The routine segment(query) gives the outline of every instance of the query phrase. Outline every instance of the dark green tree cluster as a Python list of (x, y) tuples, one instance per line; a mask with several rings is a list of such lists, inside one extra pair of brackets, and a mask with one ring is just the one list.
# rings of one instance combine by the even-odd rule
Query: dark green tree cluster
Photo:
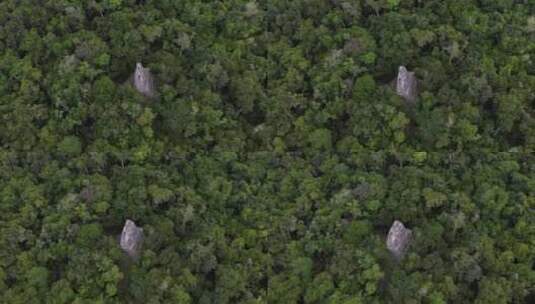
[[(535, 303), (535, 3), (531, 0), (224, 0), (39, 0), (4, 0), (0, 2), (0, 303), (203, 303), (360, 304), (377, 303), (469, 303)], [(384, 243), (392, 221), (399, 220), (413, 231), (413, 240), (402, 261), (393, 260)], [(132, 260), (120, 249), (118, 238), (126, 218), (143, 227), (145, 237), (139, 259)], [(138, 61), (150, 68), (157, 82), (157, 98), (145, 98), (128, 83)], [(395, 80), (400, 64), (416, 72), (419, 96), (410, 104), (396, 94)]]

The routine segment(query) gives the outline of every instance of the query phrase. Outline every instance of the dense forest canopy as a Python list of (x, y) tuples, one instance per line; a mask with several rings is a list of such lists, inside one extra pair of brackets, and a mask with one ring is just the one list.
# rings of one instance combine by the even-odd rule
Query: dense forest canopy
[[(0, 9), (0, 303), (320, 303), (337, 304), (382, 303), (535, 303), (535, 2), (531, 0), (203, 0), (1, 0)], [(396, 219), (412, 230), (412, 241), (403, 260), (394, 260), (384, 244), (388, 230)], [(139, 258), (132, 259), (120, 248), (118, 238), (127, 218), (143, 228), (144, 238)], [(399, 66), (406, 66), (418, 79), (418, 96), (411, 103), (396, 94), (395, 82)], [(149, 99), (130, 84), (137, 62), (150, 69), (157, 93)]]

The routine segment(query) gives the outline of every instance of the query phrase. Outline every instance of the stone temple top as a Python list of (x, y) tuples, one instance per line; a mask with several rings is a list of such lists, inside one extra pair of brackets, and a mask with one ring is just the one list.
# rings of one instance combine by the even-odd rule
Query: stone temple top
[(414, 101), (417, 95), (417, 80), (413, 72), (409, 72), (404, 66), (400, 66), (398, 72), (396, 90), (397, 94), (402, 97), (408, 101)]
[(126, 220), (126, 222), (123, 228), (120, 241), (120, 246), (130, 257), (135, 258), (137, 257), (141, 248), (143, 237), (143, 229), (136, 226), (134, 222), (130, 220)]
[(138, 92), (139, 92), (146, 96), (150, 97), (154, 97), (154, 81), (149, 69), (143, 67), (141, 63), (137, 62), (136, 65), (136, 69), (134, 73), (134, 85)]
[(412, 230), (405, 228), (402, 222), (395, 220), (388, 233), (386, 245), (388, 250), (393, 254), (396, 259), (401, 259), (404, 255), (407, 249), (411, 239), (412, 235)]

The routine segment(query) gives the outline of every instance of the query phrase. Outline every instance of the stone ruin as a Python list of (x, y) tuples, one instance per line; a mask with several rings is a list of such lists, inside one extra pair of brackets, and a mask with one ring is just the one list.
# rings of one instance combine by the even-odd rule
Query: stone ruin
[(391, 227), (388, 233), (386, 244), (387, 248), (393, 255), (399, 261), (405, 254), (412, 237), (412, 231), (406, 228), (400, 221), (396, 220)]
[(123, 228), (120, 240), (120, 247), (132, 258), (137, 258), (140, 250), (143, 238), (143, 229), (136, 226), (134, 222), (127, 219), (125, 224)]
[(133, 84), (137, 91), (144, 95), (148, 97), (154, 97), (155, 94), (154, 89), (154, 80), (152, 75), (150, 72), (149, 68), (144, 68), (140, 62), (136, 63), (136, 68), (133, 77)]
[(398, 95), (402, 97), (406, 100), (411, 102), (415, 100), (417, 95), (417, 80), (413, 72), (409, 72), (404, 66), (400, 66), (398, 72), (396, 87), (396, 91)]

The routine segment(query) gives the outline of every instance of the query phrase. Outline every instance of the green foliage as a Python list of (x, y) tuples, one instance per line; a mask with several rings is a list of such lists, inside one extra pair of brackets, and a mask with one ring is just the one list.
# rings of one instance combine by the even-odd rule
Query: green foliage
[[(363, 303), (531, 303), (535, 295), (533, 210), (535, 205), (535, 140), (533, 55), (535, 26), (531, 1), (385, 0), (347, 1), (306, 0), (158, 1), (110, 0), (80, 1), (27, 1), (5, 0), (0, 5), (0, 303), (302, 303), (356, 304)], [(392, 221), (401, 220), (414, 234), (404, 260), (393, 260), (384, 243)], [(117, 242), (126, 218), (143, 227), (144, 239), (139, 259), (128, 259)], [(411, 105), (395, 94), (396, 76), (400, 64), (416, 73), (419, 97)], [(151, 68), (159, 96), (148, 101), (131, 86), (136, 61)]]
[(59, 143), (58, 148), (59, 152), (63, 154), (71, 156), (75, 156), (80, 154), (82, 149), (80, 140), (77, 137), (73, 136), (67, 136)]

